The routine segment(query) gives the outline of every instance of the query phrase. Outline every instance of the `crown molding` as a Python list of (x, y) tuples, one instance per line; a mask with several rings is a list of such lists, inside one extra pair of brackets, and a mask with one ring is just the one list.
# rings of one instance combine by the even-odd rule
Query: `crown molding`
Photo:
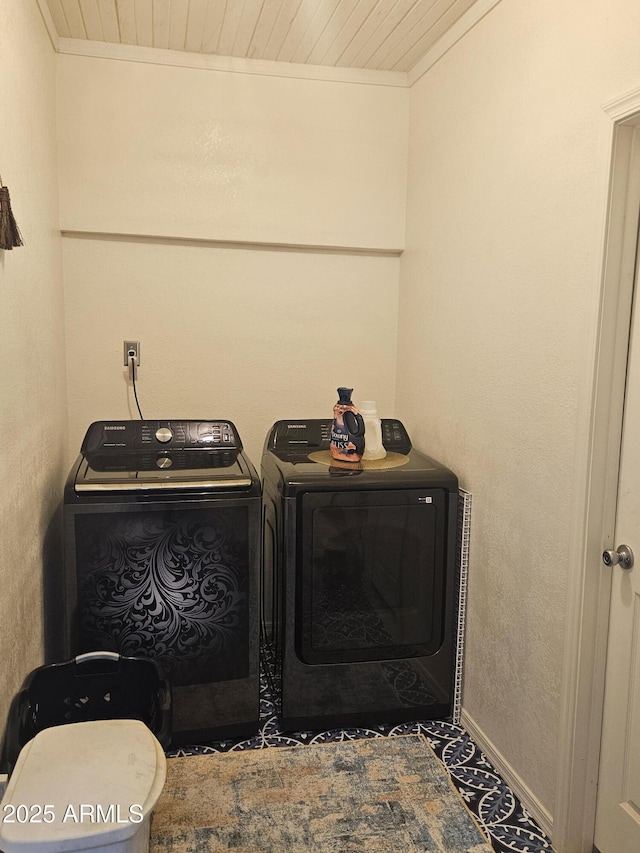
[(60, 54), (200, 69), (221, 72), (229, 72), (265, 76), (305, 79), (322, 81), (406, 88), (408, 84), (407, 74), (403, 72), (379, 71), (364, 69), (309, 65), (232, 57), (226, 57), (182, 51), (68, 38), (57, 38), (57, 49)]
[(495, 7), (499, 4), (502, 0), (477, 0), (445, 33), (407, 73), (408, 84), (410, 87), (432, 68), (445, 54)]
[(58, 52), (59, 39), (55, 25), (48, 6), (45, 0), (37, 0), (37, 4), (44, 22), (50, 41), (55, 52)]

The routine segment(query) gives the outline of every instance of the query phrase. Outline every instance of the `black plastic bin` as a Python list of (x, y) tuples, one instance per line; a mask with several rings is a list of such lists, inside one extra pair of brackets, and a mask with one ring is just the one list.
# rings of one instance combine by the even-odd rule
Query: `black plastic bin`
[(41, 666), (29, 674), (10, 706), (0, 760), (0, 773), (11, 773), (21, 748), (39, 732), (50, 727), (78, 722), (113, 719), (137, 719), (146, 724), (166, 750), (171, 741), (171, 690), (157, 663), (150, 659), (123, 656), (107, 651), (88, 652), (68, 661)]

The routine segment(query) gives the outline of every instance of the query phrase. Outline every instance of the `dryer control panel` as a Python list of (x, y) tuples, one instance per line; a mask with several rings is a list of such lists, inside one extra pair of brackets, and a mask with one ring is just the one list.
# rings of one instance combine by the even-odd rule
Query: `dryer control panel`
[(192, 450), (229, 450), (242, 451), (242, 446), (238, 432), (232, 422), (227, 420), (164, 420), (160, 421), (146, 420), (137, 421), (103, 421), (92, 423), (86, 434), (80, 451), (86, 455), (98, 454), (102, 455), (114, 452), (138, 452), (151, 449)]
[[(332, 420), (328, 419), (295, 420), (291, 419), (277, 422), (272, 429), (268, 439), (268, 449), (278, 452), (290, 452), (297, 449), (308, 452), (319, 449), (328, 449), (330, 440)], [(410, 452), (412, 445), (407, 431), (402, 423), (395, 419), (383, 419), (381, 420), (383, 444), (387, 450), (405, 455)]]

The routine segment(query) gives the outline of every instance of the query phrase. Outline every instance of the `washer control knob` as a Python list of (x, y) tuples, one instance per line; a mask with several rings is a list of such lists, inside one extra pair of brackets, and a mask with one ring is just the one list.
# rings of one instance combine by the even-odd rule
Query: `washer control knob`
[(156, 464), (158, 468), (163, 469), (167, 469), (171, 467), (173, 463), (171, 458), (168, 456), (159, 456), (156, 460)]
[(155, 434), (157, 440), (162, 443), (166, 443), (170, 441), (173, 437), (173, 432), (168, 427), (164, 427), (158, 429)]

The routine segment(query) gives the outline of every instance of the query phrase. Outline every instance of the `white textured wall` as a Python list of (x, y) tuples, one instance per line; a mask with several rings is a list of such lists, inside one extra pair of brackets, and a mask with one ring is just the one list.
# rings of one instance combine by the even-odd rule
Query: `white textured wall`
[[(330, 417), (338, 385), (353, 382), (355, 399), (377, 398), (382, 411), (393, 415), (399, 260), (394, 257), (360, 256), (294, 251), (247, 250), (196, 245), (174, 245), (67, 238), (63, 241), (66, 297), (71, 453), (75, 455), (90, 421), (138, 416), (122, 362), (123, 339), (140, 339), (141, 351), (138, 392), (144, 418), (227, 418), (235, 422), (249, 456), (258, 469), (266, 432), (276, 419), (291, 417)], [(338, 290), (347, 289), (349, 310), (340, 311)]]
[[(141, 340), (140, 398), (145, 417), (225, 417), (234, 421), (257, 468), (267, 430), (277, 418), (296, 416), (330, 416), (338, 385), (354, 385), (356, 399), (376, 398), (383, 412), (393, 414), (399, 257), (378, 250), (401, 246), (403, 237), (408, 127), (408, 91), (402, 88), (237, 74), (60, 55), (58, 81), (59, 150), (63, 229), (149, 236), (147, 240), (65, 236), (64, 255), (71, 457), (75, 455), (91, 420), (137, 416), (121, 363), (123, 339)], [(244, 241), (235, 246), (209, 242), (232, 240)], [(324, 251), (324, 246), (347, 247), (345, 251)], [(288, 242), (319, 249), (287, 248)], [(200, 239), (193, 244), (166, 237)], [(375, 252), (353, 251), (372, 246)]]
[(0, 173), (11, 194), (13, 210), (26, 246), (0, 252), (0, 490), (0, 623), (3, 627), (0, 643), (0, 730), (3, 726), (8, 704), (27, 672), (43, 661), (43, 619), (42, 608), (43, 566), (55, 561), (55, 529), (49, 529), (61, 494), (66, 458), (66, 393), (64, 377), (63, 314), (55, 145), (55, 57), (35, 1), (5, 0), (0, 4)]
[(395, 87), (282, 78), (72, 56), (59, 56), (61, 228), (68, 229), (212, 239), (385, 248), (403, 246), (408, 93)]
[(588, 403), (580, 398), (591, 374), (584, 343), (594, 336), (608, 160), (609, 121), (600, 106), (640, 85), (640, 5), (634, 0), (504, 0), (412, 88), (406, 251), (401, 263), (397, 403), (416, 444), (452, 466), (474, 498), (464, 708), (471, 719), (549, 812), (554, 801), (567, 570), (574, 485), (575, 446)]

